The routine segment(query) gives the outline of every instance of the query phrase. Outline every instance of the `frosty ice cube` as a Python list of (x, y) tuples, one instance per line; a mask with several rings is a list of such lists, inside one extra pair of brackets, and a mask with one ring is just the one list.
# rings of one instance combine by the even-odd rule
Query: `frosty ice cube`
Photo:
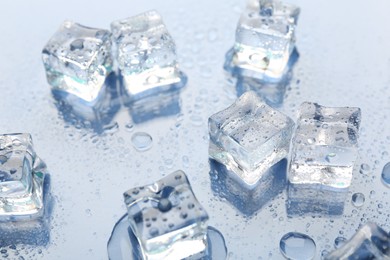
[(111, 27), (116, 59), (123, 78), (123, 83), (131, 96), (143, 96), (172, 86), (172, 84), (179, 83), (181, 79), (178, 67), (174, 41), (168, 32), (164, 24), (160, 15), (155, 11), (149, 11), (144, 13), (122, 20), (112, 22)]
[(374, 223), (368, 223), (361, 228), (360, 228), (356, 234), (346, 243), (340, 248), (325, 257), (326, 260), (338, 260), (361, 259), (390, 259), (390, 235)]
[(106, 76), (112, 71), (111, 49), (110, 32), (107, 30), (91, 28), (69, 21), (65, 21), (45, 46), (42, 52), (42, 57), (46, 72), (48, 82), (53, 88), (67, 92), (77, 96), (88, 102), (95, 100), (103, 86)]
[(124, 194), (125, 202), (127, 206), (130, 224), (131, 227), (140, 244), (142, 253), (144, 259), (182, 259), (188, 257), (192, 257), (204, 254), (207, 247), (207, 226), (208, 216), (207, 214), (194, 195), (185, 173), (181, 171), (177, 171), (150, 185), (131, 189)]
[(46, 165), (36, 155), (32, 145), (32, 140), (30, 134), (8, 134), (4, 135), (0, 135), (0, 220), (7, 220), (19, 217), (24, 217), (28, 218), (41, 215), (43, 207), (43, 183), (45, 175)]
[[(361, 113), (359, 108), (349, 107), (324, 107), (314, 103), (304, 102), (300, 108), (300, 113), (295, 134), (292, 143), (292, 149), (288, 177), (290, 185), (289, 190), (289, 200), (296, 201), (307, 202), (308, 206), (313, 205), (315, 200), (326, 201), (332, 202), (337, 192), (346, 192), (351, 183), (354, 164), (357, 158), (358, 146), (358, 132), (360, 124)], [(335, 194), (331, 196), (323, 196), (323, 193)], [(344, 200), (340, 198), (341, 204)]]
[(226, 165), (238, 175), (238, 177), (248, 185), (254, 185), (269, 168), (287, 156), (294, 123), (290, 118), (262, 102), (254, 92), (250, 91), (245, 93), (232, 105), (226, 109), (213, 115), (209, 119), (210, 146), (209, 153), (210, 157)]
[(294, 48), (295, 40), (295, 29), (300, 10), (297, 6), (292, 5), (270, 0), (249, 0), (246, 10), (241, 15), (236, 31), (234, 50), (235, 54), (232, 61), (234, 65), (240, 68), (254, 71), (269, 78), (278, 78), (282, 76), (288, 63), (289, 58)]

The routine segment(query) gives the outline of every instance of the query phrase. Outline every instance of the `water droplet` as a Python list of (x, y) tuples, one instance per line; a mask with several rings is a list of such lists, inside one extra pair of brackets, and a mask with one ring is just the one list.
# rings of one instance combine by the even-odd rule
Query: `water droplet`
[(314, 240), (307, 235), (295, 232), (289, 232), (282, 237), (280, 241), (280, 251), (286, 258), (291, 259), (297, 259), (302, 260), (307, 259), (311, 259), (315, 256), (316, 246)]
[(172, 204), (169, 199), (165, 198), (161, 198), (163, 199), (160, 199), (158, 205), (158, 209), (162, 212), (166, 212), (170, 210), (171, 210), (172, 206)]
[(361, 169), (365, 171), (371, 170), (370, 169), (370, 168), (368, 164), (363, 163), (361, 166)]
[(364, 202), (365, 202), (365, 198), (364, 194), (360, 193), (356, 193), (352, 195), (352, 203), (355, 207), (359, 207), (363, 206)]
[(337, 237), (334, 242), (335, 248), (337, 249), (344, 245), (346, 241), (346, 238), (342, 237)]
[(70, 45), (70, 49), (71, 51), (80, 50), (84, 48), (84, 40), (82, 39), (77, 39), (73, 41), (72, 41)]
[(255, 53), (251, 55), (250, 54), (249, 58), (254, 64), (255, 66), (260, 68), (263, 69), (267, 68), (268, 64), (269, 66), (269, 61), (268, 57), (262, 55), (257, 53)]
[(384, 166), (384, 167), (382, 171), (381, 177), (383, 182), (386, 186), (390, 187), (390, 162), (388, 163)]
[(134, 125), (130, 123), (126, 124), (125, 127), (126, 131), (131, 132), (134, 130)]
[(149, 231), (150, 236), (154, 237), (158, 235), (159, 234), (159, 230), (158, 229), (153, 227), (153, 229), (152, 227)]
[(151, 136), (147, 133), (143, 132), (138, 132), (134, 133), (131, 139), (133, 145), (136, 150), (141, 151), (145, 151), (149, 150), (152, 146), (152, 142), (153, 140)]
[(211, 42), (213, 42), (217, 40), (218, 36), (218, 30), (215, 28), (213, 28), (209, 30), (208, 35), (208, 40)]

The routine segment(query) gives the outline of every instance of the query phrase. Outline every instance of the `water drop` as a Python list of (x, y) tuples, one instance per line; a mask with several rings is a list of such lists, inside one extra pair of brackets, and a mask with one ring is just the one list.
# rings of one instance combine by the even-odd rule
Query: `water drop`
[(354, 193), (352, 196), (352, 203), (355, 207), (359, 207), (363, 206), (364, 202), (365, 202), (365, 198), (364, 194), (360, 193)]
[(84, 40), (82, 39), (77, 39), (73, 41), (72, 42), (70, 45), (70, 49), (71, 51), (80, 50), (84, 48)]
[(335, 248), (337, 249), (344, 245), (346, 241), (346, 238), (342, 237), (337, 237), (334, 242)]
[(147, 133), (143, 132), (138, 132), (134, 133), (131, 139), (133, 145), (136, 150), (141, 151), (145, 151), (149, 150), (152, 146), (152, 142), (153, 140), (151, 136)]
[(311, 259), (315, 256), (316, 246), (314, 240), (307, 235), (295, 232), (289, 232), (282, 237), (280, 241), (280, 251), (286, 258), (291, 259), (297, 259), (302, 260), (307, 259)]
[(384, 184), (388, 187), (390, 187), (390, 162), (388, 163), (387, 163), (384, 167), (382, 171), (381, 177)]
[(158, 209), (162, 212), (166, 212), (170, 210), (171, 210), (172, 206), (172, 204), (169, 199), (165, 198), (161, 198), (163, 199), (160, 199), (158, 205)]

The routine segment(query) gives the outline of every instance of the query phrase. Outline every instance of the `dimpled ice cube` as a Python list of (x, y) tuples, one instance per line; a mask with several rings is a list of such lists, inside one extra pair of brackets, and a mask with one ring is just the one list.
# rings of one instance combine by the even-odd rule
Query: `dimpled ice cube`
[(144, 13), (122, 20), (112, 22), (111, 26), (115, 51), (115, 56), (120, 70), (123, 77), (124, 84), (129, 94), (134, 96), (141, 95), (146, 95), (152, 92), (158, 91), (165, 86), (171, 85), (180, 82), (180, 74), (178, 67), (174, 41), (168, 32), (164, 24), (160, 15), (155, 11), (149, 11)]
[(91, 28), (69, 21), (65, 21), (45, 46), (42, 52), (43, 61), (46, 71), (47, 79), (50, 85), (55, 89), (61, 90), (79, 97), (88, 102), (95, 100), (104, 85), (105, 78), (112, 71), (111, 49), (110, 32), (107, 30)]
[(43, 204), (43, 183), (45, 175), (46, 165), (37, 157), (32, 145), (32, 140), (30, 134), (8, 134), (4, 135), (0, 135), (0, 220), (6, 220), (18, 217), (30, 217), (38, 215), (42, 212)]
[(325, 257), (326, 260), (341, 260), (364, 259), (379, 259), (390, 260), (390, 238), (389, 234), (382, 229), (377, 225), (373, 223), (368, 223), (361, 227), (358, 231), (353, 237), (340, 248)]
[(127, 206), (130, 225), (140, 244), (144, 259), (180, 259), (205, 253), (207, 245), (207, 226), (208, 216), (207, 214), (194, 195), (185, 173), (181, 171), (177, 171), (150, 185), (131, 189), (124, 194), (125, 202)]
[(359, 108), (351, 107), (325, 107), (314, 103), (304, 102), (300, 108), (300, 113), (294, 138), (292, 144), (292, 150), (289, 173), (289, 182), (296, 185), (303, 184), (307, 184), (311, 185), (318, 184), (334, 188), (342, 189), (350, 186), (354, 164), (357, 158), (358, 146), (357, 140), (361, 117), (361, 112)]
[(297, 6), (292, 5), (270, 0), (249, 0), (246, 10), (241, 15), (236, 31), (236, 42), (234, 48), (235, 54), (233, 60), (233, 64), (239, 68), (251, 70), (257, 72), (270, 78), (280, 78), (283, 74), (288, 63), (289, 58), (294, 48), (295, 40), (295, 29), (300, 10)]
[(226, 165), (237, 174), (240, 179), (249, 185), (253, 185), (257, 183), (268, 169), (287, 156), (294, 123), (290, 118), (262, 102), (254, 92), (250, 91), (245, 93), (232, 105), (226, 109), (213, 115), (209, 119), (210, 147), (209, 151), (210, 157)]

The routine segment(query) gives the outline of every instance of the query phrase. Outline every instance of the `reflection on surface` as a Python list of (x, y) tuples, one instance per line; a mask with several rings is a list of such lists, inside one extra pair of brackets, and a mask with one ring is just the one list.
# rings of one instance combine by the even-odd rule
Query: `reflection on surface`
[(96, 100), (92, 102), (87, 102), (73, 95), (60, 91), (53, 90), (52, 94), (55, 99), (55, 104), (63, 120), (74, 127), (79, 128), (91, 129), (97, 133), (102, 133), (106, 127), (110, 124), (113, 118), (120, 108), (120, 101), (117, 86), (117, 76), (112, 72), (106, 79), (105, 84)]
[(50, 175), (47, 174), (44, 181), (43, 188), (43, 192), (44, 212), (42, 216), (35, 219), (23, 221), (14, 221), (0, 222), (0, 248), (9, 247), (14, 247), (19, 244), (24, 245), (43, 246), (47, 245), (50, 241), (50, 219), (52, 212), (54, 202), (51, 196), (50, 191), (51, 180), (50, 179)]
[[(126, 214), (121, 217), (115, 225), (112, 232), (107, 245), (108, 254), (109, 260), (121, 260), (142, 259), (142, 255), (139, 244), (129, 225), (128, 220), (128, 215)], [(226, 259), (227, 255), (227, 250), (224, 238), (222, 234), (216, 229), (212, 227), (208, 227), (207, 235), (208, 245), (207, 251), (205, 256), (201, 258), (203, 260)]]
[(214, 160), (209, 159), (210, 171), (211, 187), (215, 195), (228, 201), (242, 213), (246, 216), (250, 216), (260, 209), (273, 198), (283, 191), (286, 185), (286, 173), (287, 161), (285, 158), (270, 168), (256, 185), (250, 187), (235, 177), (238, 176), (224, 165)]
[(183, 88), (186, 84), (188, 80), (187, 76), (183, 72), (179, 72), (179, 82), (165, 85), (161, 85), (157, 84), (153, 86), (146, 87), (141, 85), (137, 91), (131, 91), (127, 90), (127, 84), (125, 83), (124, 76), (119, 72), (118, 80), (121, 93), (124, 99), (124, 103), (126, 104), (134, 102), (148, 97), (157, 96), (162, 93), (171, 92)]
[(281, 78), (276, 79), (272, 78), (263, 77), (261, 73), (255, 72), (249, 70), (236, 67), (232, 65), (232, 60), (234, 53), (233, 49), (229, 50), (226, 57), (224, 68), (227, 72), (227, 76), (229, 81), (235, 81), (236, 87), (237, 96), (241, 96), (244, 92), (249, 91), (255, 91), (259, 96), (263, 98), (268, 105), (276, 107), (282, 105), (285, 95), (286, 90), (289, 85), (291, 80), (293, 77), (293, 70), (294, 66), (298, 60), (299, 56), (298, 52), (295, 48), (290, 56), (289, 61), (285, 70)]
[(348, 189), (337, 189), (320, 185), (308, 185), (302, 184), (296, 185), (289, 183), (288, 186), (288, 198), (286, 202), (287, 213), (289, 217), (298, 216), (310, 215), (311, 216), (337, 216), (343, 214), (345, 200), (348, 193)]
[(158, 95), (147, 97), (127, 104), (130, 113), (132, 117), (133, 122), (136, 124), (142, 123), (151, 120), (155, 118), (172, 116), (180, 113), (181, 109), (180, 94), (180, 90), (174, 90), (172, 91), (158, 94)]

